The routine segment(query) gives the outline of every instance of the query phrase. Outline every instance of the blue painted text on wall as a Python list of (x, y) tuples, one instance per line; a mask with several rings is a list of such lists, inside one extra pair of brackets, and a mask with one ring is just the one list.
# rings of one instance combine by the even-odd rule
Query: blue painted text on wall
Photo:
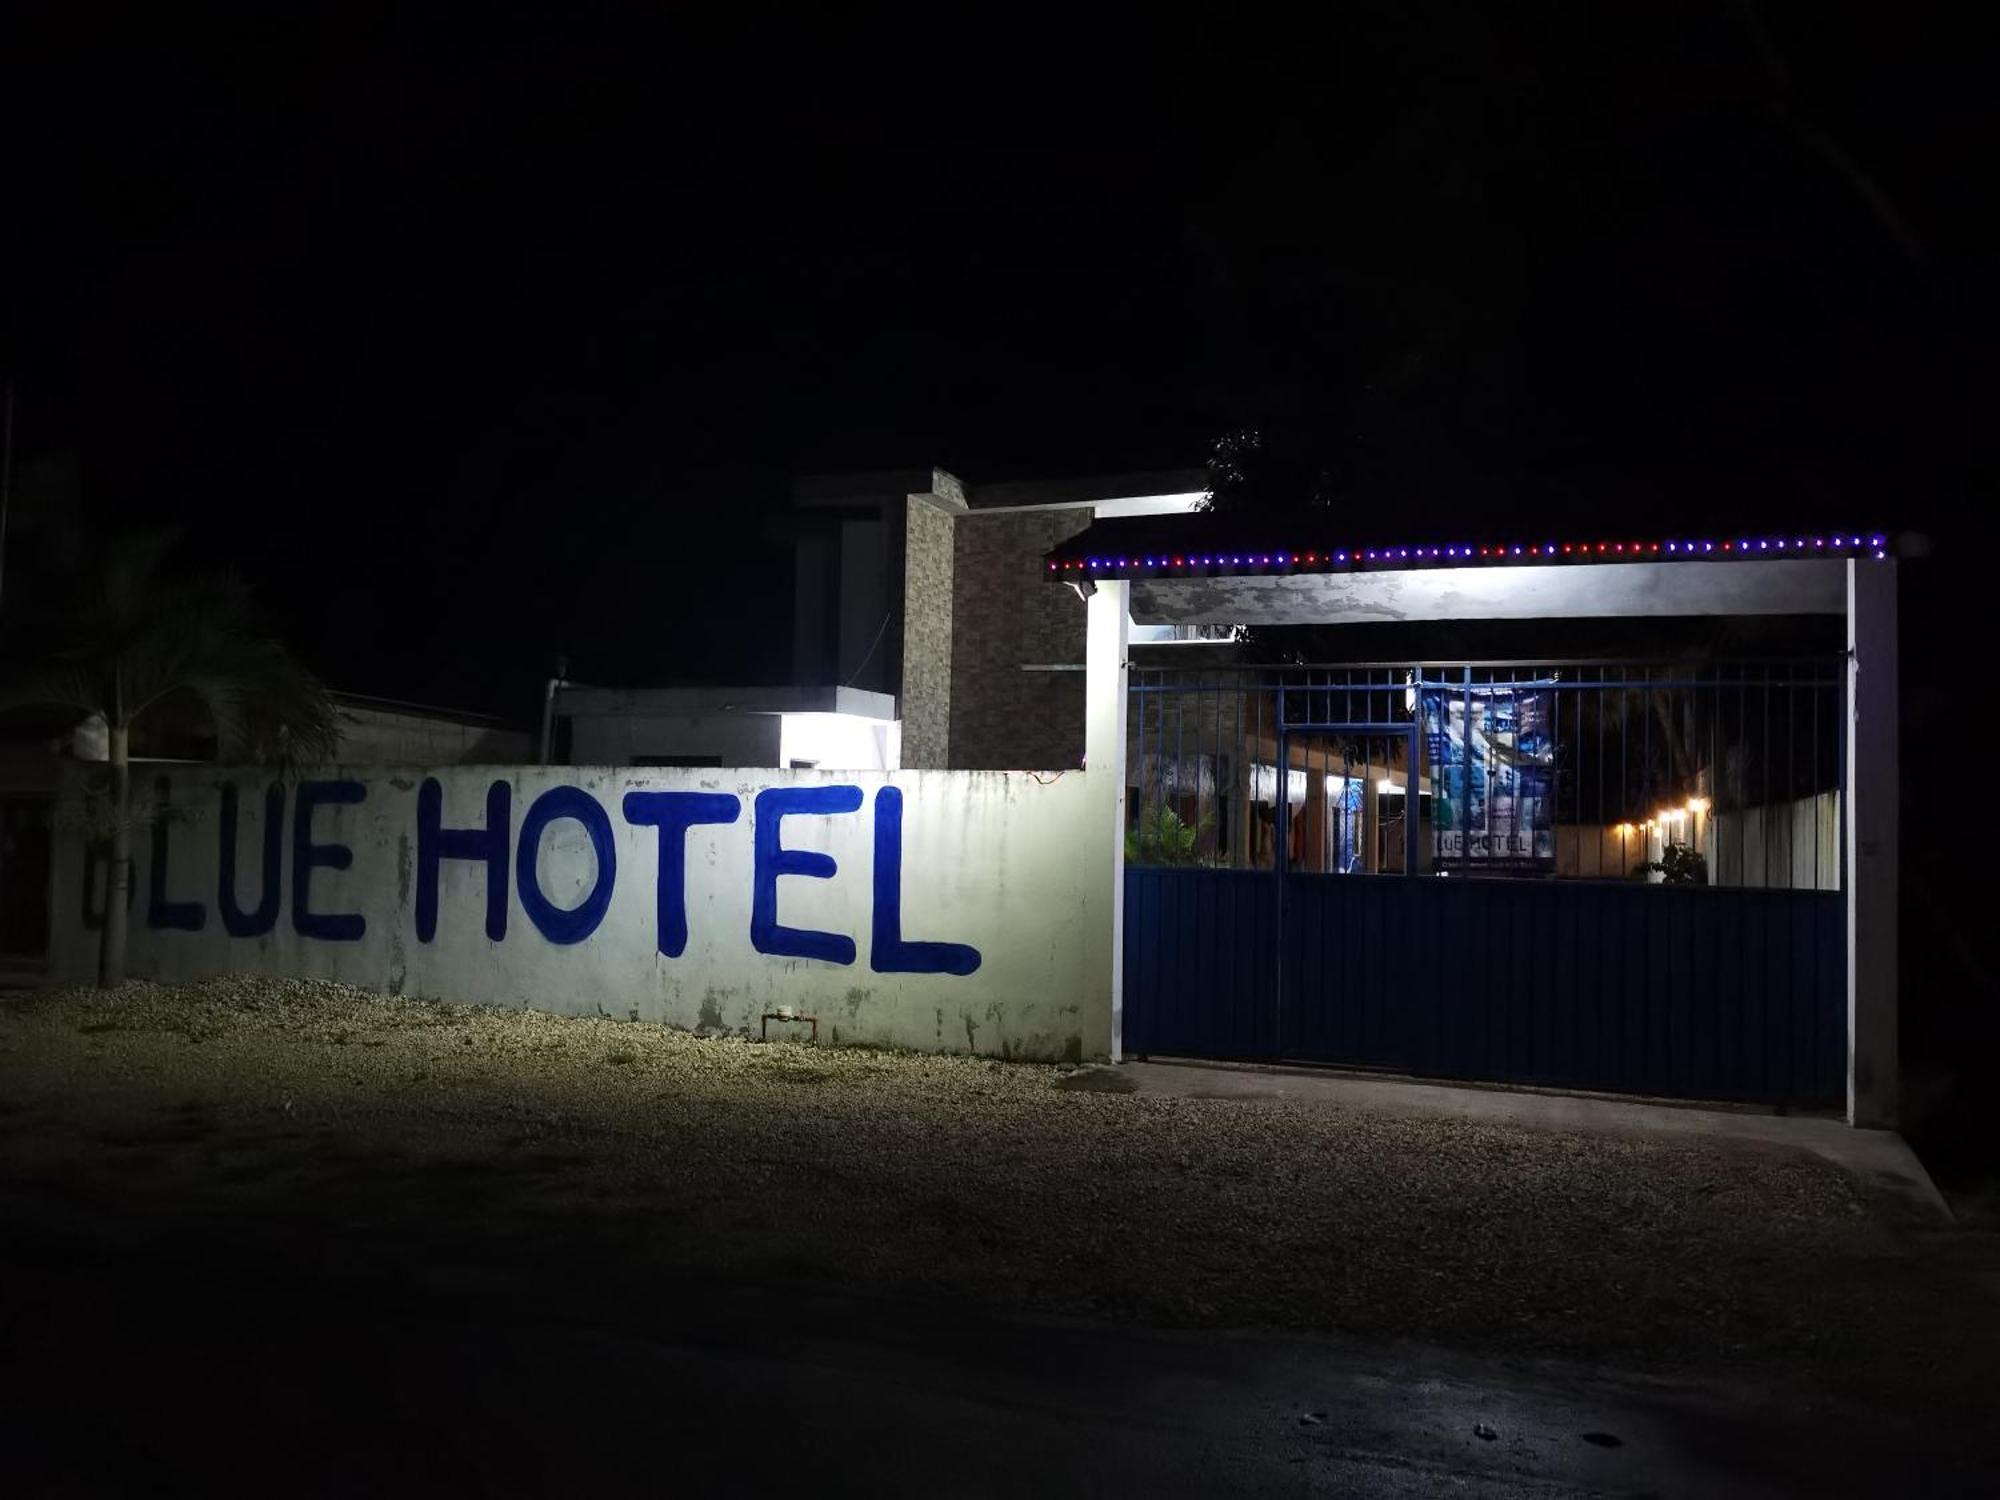
[[(478, 825), (445, 826), (442, 787), (428, 777), (417, 790), (413, 922), (418, 941), (434, 942), (440, 923), (440, 871), (448, 860), (484, 866), (484, 934), (494, 944), (507, 939), (511, 891), (538, 937), (557, 946), (583, 943), (596, 932), (608, 911), (620, 872), (612, 815), (592, 793), (574, 786), (549, 787), (526, 806), (515, 833), (512, 784), (493, 780)], [(856, 934), (782, 925), (776, 917), (781, 880), (837, 880), (842, 874), (834, 856), (784, 845), (785, 819), (850, 817), (862, 813), (867, 800), (858, 785), (770, 787), (755, 796), (748, 830), (753, 852), (749, 947), (768, 956), (850, 965), (859, 959)], [(683, 956), (689, 943), (686, 845), (691, 828), (735, 824), (743, 819), (742, 799), (732, 794), (694, 791), (636, 791), (625, 794), (619, 812), (628, 826), (658, 831), (654, 897), (657, 950), (669, 959)], [(305, 781), (291, 791), (290, 923), (298, 936), (321, 942), (358, 942), (368, 930), (364, 915), (315, 905), (315, 871), (353, 869), (356, 851), (325, 830), (333, 809), (364, 803), (367, 786), (352, 780)], [(902, 931), (904, 794), (886, 785), (875, 792), (869, 964), (878, 973), (970, 975), (981, 966), (980, 951), (964, 943), (905, 938)], [(234, 782), (224, 782), (220, 800), (217, 911), (230, 937), (261, 937), (276, 928), (285, 894), (283, 870), (286, 792), (276, 784), (264, 789), (261, 834), (255, 851), (240, 850), (241, 798)], [(201, 931), (208, 909), (196, 893), (173, 889), (173, 822), (163, 817), (153, 831), (146, 923), (155, 930)], [(566, 821), (581, 828), (595, 859), (589, 888), (573, 906), (559, 906), (541, 889), (538, 865), (543, 840), (552, 826)], [(246, 867), (257, 872), (247, 908), (241, 879)]]

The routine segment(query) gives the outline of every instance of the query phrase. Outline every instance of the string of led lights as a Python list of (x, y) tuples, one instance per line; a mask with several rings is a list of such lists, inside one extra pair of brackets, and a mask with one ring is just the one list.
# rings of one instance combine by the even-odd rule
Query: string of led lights
[(1235, 551), (1159, 551), (1127, 555), (1051, 556), (1046, 563), (1049, 574), (1112, 577), (1136, 573), (1199, 574), (1241, 573), (1245, 571), (1324, 572), (1474, 566), (1627, 563), (1633, 562), (1762, 560), (1835, 556), (1887, 559), (1891, 540), (1881, 533), (1842, 533), (1829, 536), (1784, 536), (1652, 541), (1535, 542), (1402, 547)]

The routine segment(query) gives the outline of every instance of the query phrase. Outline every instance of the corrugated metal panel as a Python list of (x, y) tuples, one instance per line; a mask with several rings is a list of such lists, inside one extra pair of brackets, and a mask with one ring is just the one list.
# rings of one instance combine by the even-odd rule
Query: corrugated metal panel
[(1831, 1105), (1841, 1098), (1844, 1045), (1844, 907), (1839, 894), (1806, 890), (1722, 890), (1625, 883), (1564, 883), (1291, 875), (1283, 879), (1282, 965), (1277, 877), (1267, 872), (1132, 867), (1127, 873), (1125, 1045), (1128, 1052), (1335, 1062), (1437, 1076), (1688, 1097)]
[(1267, 872), (1223, 870), (1184, 870), (1130, 867), (1126, 878), (1124, 1044), (1126, 1051), (1241, 1059), (1270, 1058), (1277, 1050), (1275, 1030), (1278, 944), (1277, 881)]

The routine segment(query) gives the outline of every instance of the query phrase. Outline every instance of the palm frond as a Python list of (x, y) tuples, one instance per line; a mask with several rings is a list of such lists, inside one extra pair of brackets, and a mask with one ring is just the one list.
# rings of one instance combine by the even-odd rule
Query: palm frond
[(72, 709), (85, 716), (104, 712), (102, 684), (88, 668), (76, 663), (58, 660), (38, 665), (31, 664), (0, 674), (0, 713), (22, 708), (49, 707)]
[(43, 622), (49, 634), (37, 647), (38, 658), (15, 673), (0, 672), (0, 709), (32, 703), (59, 704), (101, 714), (113, 725), (215, 739), (220, 758), (275, 764), (286, 771), (330, 759), (337, 753), (341, 725), (330, 693), (280, 643), (258, 631), (247, 587), (227, 574), (177, 575), (169, 569), (175, 533), (151, 530), (113, 539), (104, 550), (97, 579), (72, 591), (72, 603)]

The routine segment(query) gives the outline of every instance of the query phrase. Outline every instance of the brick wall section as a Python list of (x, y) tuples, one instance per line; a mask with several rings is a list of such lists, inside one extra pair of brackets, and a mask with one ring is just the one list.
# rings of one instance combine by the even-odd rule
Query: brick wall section
[(1049, 583), (1044, 576), (1044, 553), (1086, 528), (1092, 517), (1087, 509), (959, 515), (955, 522), (951, 686), (950, 766), (965, 769), (1059, 770), (1078, 767), (1084, 751), (1085, 675), (1082, 671), (1023, 672), (1023, 664), (1082, 666), (1085, 660), (1086, 608), (1071, 589)]
[(901, 765), (913, 769), (943, 769), (949, 764), (953, 678), (954, 521), (951, 513), (913, 496), (907, 502), (901, 699)]

